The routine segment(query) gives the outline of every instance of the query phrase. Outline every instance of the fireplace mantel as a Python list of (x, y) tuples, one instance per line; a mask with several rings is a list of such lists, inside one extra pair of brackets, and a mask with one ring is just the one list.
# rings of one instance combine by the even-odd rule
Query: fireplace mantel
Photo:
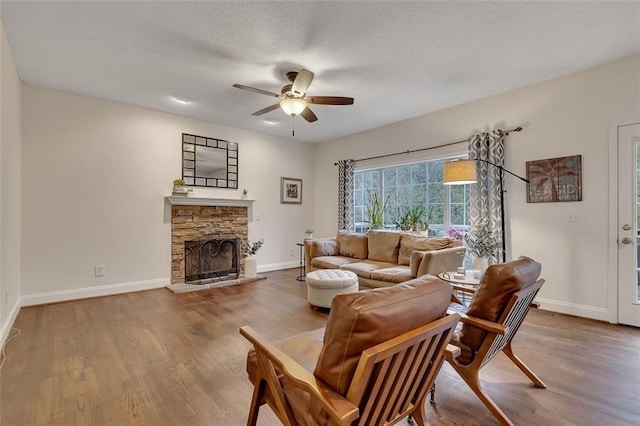
[(166, 196), (165, 198), (171, 205), (190, 206), (224, 206), (243, 207), (247, 207), (248, 211), (248, 220), (253, 221), (252, 206), (255, 200), (236, 199), (216, 198), (189, 197), (175, 196)]

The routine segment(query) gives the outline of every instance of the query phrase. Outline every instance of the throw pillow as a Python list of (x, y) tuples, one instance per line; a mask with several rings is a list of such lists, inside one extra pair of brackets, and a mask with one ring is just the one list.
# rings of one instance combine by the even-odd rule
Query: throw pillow
[(417, 251), (423, 251), (438, 250), (455, 246), (454, 245), (454, 239), (449, 237), (424, 237), (407, 234), (403, 234), (400, 243), (400, 247), (398, 259), (398, 263), (402, 265), (410, 265), (410, 257), (412, 252)]
[(367, 234), (355, 233), (340, 231), (337, 236), (338, 248), (339, 255), (359, 259), (366, 259), (368, 255), (368, 239)]
[(371, 230), (368, 235), (369, 239), (368, 246), (368, 258), (371, 260), (394, 263), (398, 263), (398, 254), (400, 243), (400, 233), (392, 231), (383, 231)]

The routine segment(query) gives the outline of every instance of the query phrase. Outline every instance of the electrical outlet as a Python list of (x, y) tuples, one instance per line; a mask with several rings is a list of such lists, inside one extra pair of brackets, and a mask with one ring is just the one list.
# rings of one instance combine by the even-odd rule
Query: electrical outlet
[(96, 265), (95, 268), (95, 277), (101, 277), (105, 275), (105, 266), (103, 265)]
[(294, 250), (295, 249), (291, 248), (289, 250), (289, 256), (293, 256), (294, 254)]

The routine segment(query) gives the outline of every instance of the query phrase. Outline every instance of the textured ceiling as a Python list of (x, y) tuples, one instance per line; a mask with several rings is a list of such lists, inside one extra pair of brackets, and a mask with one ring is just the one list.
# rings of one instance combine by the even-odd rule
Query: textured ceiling
[[(640, 2), (401, 2), (397, 1), (285, 2), (256, 1), (186, 2), (78, 2), (4, 1), (1, 14), (20, 76), (26, 83), (127, 103), (291, 139), (291, 119), (279, 109), (259, 118), (250, 114), (273, 103), (274, 98), (232, 88), (233, 82), (277, 92), (286, 81), (283, 73), (304, 67), (316, 73), (308, 95), (354, 96), (354, 106), (312, 106), (319, 120), (310, 124), (297, 117), (295, 140), (310, 142), (325, 141), (530, 84), (640, 52)], [(192, 101), (185, 106), (174, 101), (172, 95)], [(265, 117), (279, 121), (274, 125), (265, 124)]]

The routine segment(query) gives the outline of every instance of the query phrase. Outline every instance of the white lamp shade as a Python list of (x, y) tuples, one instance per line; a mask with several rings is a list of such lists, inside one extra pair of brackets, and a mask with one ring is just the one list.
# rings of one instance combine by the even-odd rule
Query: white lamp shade
[(289, 98), (281, 101), (279, 104), (286, 114), (293, 116), (296, 116), (300, 114), (305, 110), (307, 106), (306, 102), (302, 99), (294, 98)]
[(456, 160), (444, 163), (443, 170), (443, 185), (456, 185), (476, 183), (477, 181), (477, 177), (476, 160)]

